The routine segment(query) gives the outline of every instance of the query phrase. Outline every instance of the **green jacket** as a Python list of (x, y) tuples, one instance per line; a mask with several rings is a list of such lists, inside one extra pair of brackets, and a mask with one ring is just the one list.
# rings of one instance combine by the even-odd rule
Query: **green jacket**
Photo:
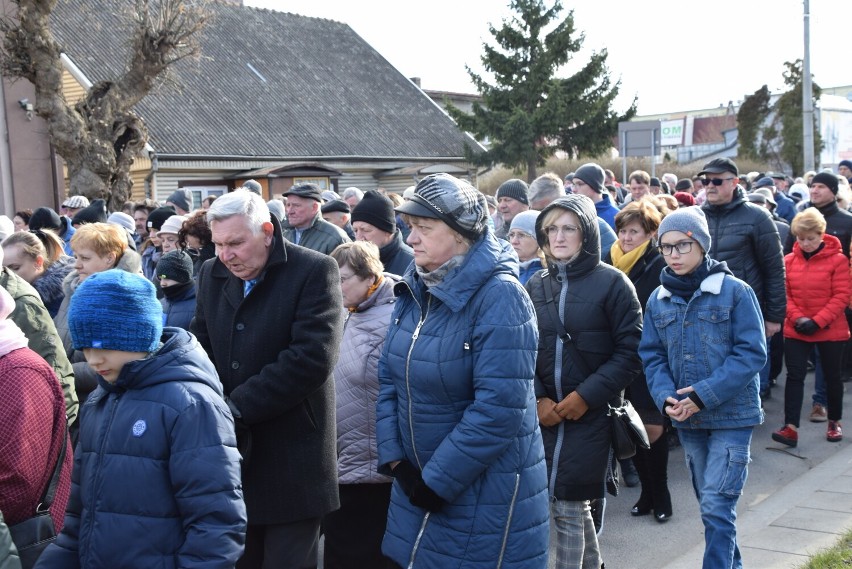
[(9, 318), (16, 323), (28, 339), (28, 347), (40, 355), (55, 371), (63, 390), (66, 408), (66, 413), (69, 429), (74, 424), (78, 416), (79, 404), (75, 389), (73, 369), (68, 359), (53, 321), (35, 289), (18, 275), (4, 267), (0, 272), (0, 284), (14, 299), (16, 306)]
[[(325, 221), (318, 212), (310, 227), (306, 228), (301, 234), (301, 238), (298, 244), (302, 246), (319, 252), (325, 254), (331, 253), (335, 248), (341, 244), (350, 242), (349, 238), (343, 230), (327, 221)], [(292, 226), (286, 225), (283, 229), (283, 234), (286, 239), (292, 243), (296, 243), (295, 238), (296, 230)]]

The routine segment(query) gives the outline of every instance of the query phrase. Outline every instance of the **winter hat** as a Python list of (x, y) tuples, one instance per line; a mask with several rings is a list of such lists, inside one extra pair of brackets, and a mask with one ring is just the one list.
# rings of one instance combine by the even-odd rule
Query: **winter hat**
[(772, 192), (769, 188), (759, 188), (753, 191), (748, 197), (751, 199), (752, 194), (761, 195), (765, 198), (766, 203), (770, 203), (773, 207), (777, 207), (777, 204), (774, 199)]
[(757, 189), (773, 187), (776, 185), (772, 177), (764, 176), (756, 181), (753, 185), (751, 189)]
[(4, 355), (13, 350), (28, 346), (28, 339), (24, 333), (13, 320), (7, 317), (16, 309), (15, 301), (9, 292), (4, 288), (0, 286), (0, 355)]
[(347, 214), (351, 212), (351, 209), (348, 203), (340, 199), (336, 199), (328, 202), (321, 206), (321, 212), (324, 213), (336, 212), (347, 213)]
[(187, 217), (180, 215), (172, 215), (163, 223), (161, 227), (158, 231), (158, 233), (162, 233), (173, 234), (177, 235)]
[(831, 190), (834, 195), (837, 195), (839, 189), (837, 176), (833, 174), (825, 172), (820, 172), (813, 177), (811, 181), (811, 186), (815, 183), (820, 183), (826, 186)]
[(170, 202), (179, 208), (188, 212), (193, 210), (193, 199), (192, 192), (188, 189), (179, 189), (170, 194), (166, 201)]
[(15, 232), (14, 222), (5, 215), (0, 215), (0, 241), (1, 241), (10, 235)]
[(260, 183), (253, 179), (245, 181), (241, 186), (246, 189), (255, 194), (262, 195), (262, 187)]
[(675, 192), (691, 192), (694, 188), (693, 182), (689, 178), (685, 178), (678, 181), (675, 187)]
[(149, 215), (146, 224), (149, 229), (152, 228), (158, 232), (166, 220), (170, 217), (176, 215), (176, 212), (172, 206), (164, 206), (153, 210)]
[(534, 238), (536, 238), (536, 233), (535, 228), (536, 220), (540, 212), (537, 210), (527, 210), (516, 215), (513, 219), (511, 223), (509, 232), (516, 229), (520, 230)]
[(73, 209), (79, 209), (84, 208), (90, 205), (89, 199), (84, 196), (80, 195), (73, 195), (75, 196), (70, 196), (62, 203), (62, 207)]
[(662, 185), (660, 179), (656, 177), (651, 177), (650, 180), (649, 187), (657, 187), (662, 188)]
[(134, 218), (123, 212), (115, 212), (110, 214), (107, 220), (107, 223), (111, 223), (119, 226), (133, 233), (136, 231)]
[(510, 179), (500, 185), (496, 193), (496, 197), (498, 201), (502, 197), (507, 197), (512, 198), (526, 205), (529, 205), (528, 196), (528, 187), (527, 183), (519, 179)]
[(335, 192), (331, 190), (322, 191), (321, 196), (324, 202), (327, 202), (340, 199), (340, 196)]
[(598, 193), (603, 193), (604, 189), (605, 172), (598, 164), (592, 163), (587, 163), (578, 168), (574, 174), (574, 178), (579, 178), (585, 183)]
[(695, 202), (694, 198), (692, 194), (688, 192), (679, 191), (674, 194), (674, 197), (681, 207), (687, 207), (694, 206)]
[(169, 279), (181, 284), (187, 283), (191, 281), (193, 276), (193, 264), (192, 259), (187, 252), (180, 250), (174, 250), (163, 255), (157, 263), (155, 274), (158, 279)]
[(74, 348), (81, 350), (87, 348), (107, 349), (131, 352), (153, 352), (159, 344), (163, 326), (162, 307), (157, 299), (155, 286), (143, 276), (116, 269), (112, 269), (91, 275), (80, 284), (71, 298), (68, 314), (68, 324)]
[(711, 238), (706, 218), (701, 209), (696, 207), (679, 208), (665, 216), (658, 229), (658, 238), (661, 239), (664, 234), (671, 231), (679, 231), (685, 234), (699, 243), (705, 253), (708, 254), (711, 246)]
[(698, 176), (702, 176), (705, 174), (717, 174), (727, 172), (731, 173), (736, 176), (738, 176), (738, 168), (734, 162), (727, 158), (717, 158), (705, 164), (703, 170), (699, 172)]
[(295, 185), (281, 195), (287, 197), (292, 195), (308, 199), (312, 199), (321, 203), (323, 202), (321, 190), (315, 184), (309, 183), (304, 183)]
[(282, 200), (274, 199), (267, 202), (267, 206), (271, 214), (274, 215), (281, 223), (285, 217), (285, 208)]
[(360, 222), (364, 222), (374, 226), (378, 229), (387, 233), (394, 233), (396, 227), (393, 203), (389, 198), (374, 190), (370, 190), (365, 193), (363, 198), (355, 207), (352, 211), (351, 218), (351, 223)]
[(28, 226), (30, 230), (45, 229), (52, 229), (57, 230), (62, 227), (62, 223), (59, 214), (49, 207), (41, 207), (36, 209), (30, 219)]
[(96, 199), (88, 206), (75, 213), (72, 219), (72, 225), (87, 223), (103, 223), (107, 222), (108, 216), (105, 199)]
[(800, 201), (805, 201), (809, 199), (809, 189), (806, 184), (799, 183), (793, 185), (788, 191), (789, 196), (795, 200)]
[(484, 196), (467, 182), (444, 173), (428, 175), (420, 180), (409, 200), (396, 208), (398, 212), (412, 216), (438, 219), (465, 237), (476, 241), (485, 231), (487, 226), (488, 210)]

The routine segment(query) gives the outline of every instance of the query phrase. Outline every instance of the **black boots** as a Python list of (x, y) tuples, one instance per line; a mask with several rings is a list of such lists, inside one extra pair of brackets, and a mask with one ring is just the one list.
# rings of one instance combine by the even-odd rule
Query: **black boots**
[(639, 474), (642, 489), (639, 499), (631, 510), (631, 515), (636, 516), (648, 515), (653, 510), (655, 520), (661, 524), (667, 521), (673, 516), (671, 498), (667, 485), (667, 475), (669, 452), (667, 437), (663, 436), (652, 444), (649, 450), (638, 448), (633, 460)]

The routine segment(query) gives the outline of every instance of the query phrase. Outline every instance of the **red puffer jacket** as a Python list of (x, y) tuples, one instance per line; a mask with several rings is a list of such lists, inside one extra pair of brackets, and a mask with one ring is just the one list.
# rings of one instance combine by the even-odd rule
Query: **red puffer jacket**
[[(798, 243), (794, 245), (793, 252), (785, 256), (786, 276), (787, 308), (783, 336), (809, 342), (843, 341), (851, 337), (844, 311), (852, 294), (852, 280), (850, 276), (849, 260), (842, 252), (840, 242), (836, 237), (826, 234), (823, 238), (825, 245), (823, 249), (809, 259), (805, 259)], [(802, 317), (811, 318), (820, 326), (820, 330), (809, 336), (799, 334), (794, 328), (795, 321)]]

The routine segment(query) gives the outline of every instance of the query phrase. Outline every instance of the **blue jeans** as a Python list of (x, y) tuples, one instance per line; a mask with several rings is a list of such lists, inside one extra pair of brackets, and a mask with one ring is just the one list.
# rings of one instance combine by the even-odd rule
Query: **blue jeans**
[(746, 428), (706, 430), (677, 429), (685, 454), (686, 462), (691, 474), (694, 490), (699, 502), (701, 515), (705, 530), (705, 550), (703, 562), (703, 569), (742, 569), (742, 561), (736, 538), (736, 507), (747, 477), (753, 427)]

